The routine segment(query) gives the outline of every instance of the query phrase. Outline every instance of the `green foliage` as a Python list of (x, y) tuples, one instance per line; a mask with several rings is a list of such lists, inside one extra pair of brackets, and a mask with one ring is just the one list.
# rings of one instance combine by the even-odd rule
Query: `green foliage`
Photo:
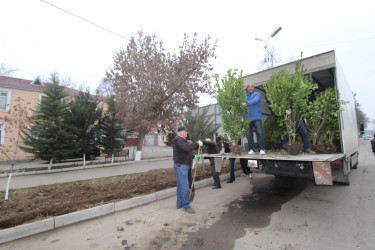
[(172, 146), (172, 142), (173, 140), (177, 135), (176, 131), (173, 131), (167, 134), (167, 141), (165, 143), (166, 145), (171, 147)]
[(84, 92), (80, 91), (78, 96), (75, 97), (69, 104), (70, 113), (66, 118), (67, 123), (72, 127), (74, 136), (74, 141), (78, 148), (80, 153), (85, 154), (89, 153), (90, 149), (93, 145), (97, 145), (96, 139), (98, 126), (96, 123), (101, 117), (102, 113), (102, 109), (98, 108), (99, 100), (96, 98), (91, 96), (89, 92)]
[(281, 125), (287, 128), (287, 130), (291, 142), (295, 142), (297, 133), (296, 123), (303, 117), (307, 111), (309, 103), (309, 98), (313, 90), (317, 88), (317, 85), (312, 82), (311, 76), (306, 77), (304, 68), (300, 60), (296, 62), (295, 74), (289, 76), (289, 72), (285, 69), (273, 73), (270, 80), (265, 84), (266, 95), (267, 99), (270, 103), (270, 107), (279, 120)]
[(285, 129), (281, 126), (277, 117), (273, 114), (267, 117), (267, 118), (264, 122), (263, 127), (264, 131), (265, 139), (266, 142), (275, 143), (281, 144), (281, 141), (285, 133)]
[(107, 109), (104, 113), (103, 117), (99, 120), (99, 134), (100, 145), (103, 147), (102, 152), (108, 155), (111, 155), (117, 152), (121, 151), (122, 147), (125, 145), (126, 141), (125, 129), (123, 124), (123, 120), (119, 117), (118, 110), (116, 106), (116, 102), (114, 96), (110, 96), (107, 100)]
[(69, 113), (67, 105), (65, 101), (66, 94), (64, 92), (64, 87), (59, 85), (59, 79), (57, 73), (52, 73), (44, 92), (45, 95), (38, 106), (33, 112), (33, 114), (30, 119), (30, 128), (22, 130), (22, 139), (24, 145), (19, 147), (24, 151), (33, 154), (35, 158), (47, 160), (56, 159), (54, 158), (64, 159), (75, 151), (75, 144), (72, 144), (73, 138), (72, 130), (65, 120)]
[(246, 96), (243, 83), (242, 76), (242, 72), (237, 76), (237, 69), (233, 70), (229, 69), (226, 74), (221, 80), (221, 86), (219, 82), (219, 76), (216, 74), (217, 99), (218, 105), (220, 106), (221, 110), (220, 114), (223, 120), (223, 127), (225, 132), (228, 133), (232, 141), (236, 142), (242, 137), (246, 135), (246, 131), (248, 127), (249, 122), (247, 119), (243, 119), (244, 114), (246, 110), (246, 107), (240, 104), (246, 102)]
[(309, 123), (308, 129), (310, 134), (312, 137), (312, 142), (314, 145), (318, 144), (327, 143), (332, 144), (334, 139), (339, 139), (339, 132), (338, 113), (343, 110), (342, 107), (346, 102), (341, 100), (338, 107), (336, 98), (336, 94), (334, 88), (327, 88), (325, 91), (316, 93), (315, 95), (315, 99), (309, 107), (308, 113), (307, 115)]
[(200, 111), (194, 116), (193, 116), (191, 111), (187, 112), (185, 115), (185, 119), (184, 124), (188, 131), (189, 136), (190, 140), (194, 141), (203, 140), (207, 138), (211, 138), (211, 140), (213, 136), (217, 131), (220, 126), (219, 124), (215, 126), (214, 122), (215, 121), (211, 119), (211, 116), (207, 116), (208, 111), (207, 107), (201, 109), (201, 113)]

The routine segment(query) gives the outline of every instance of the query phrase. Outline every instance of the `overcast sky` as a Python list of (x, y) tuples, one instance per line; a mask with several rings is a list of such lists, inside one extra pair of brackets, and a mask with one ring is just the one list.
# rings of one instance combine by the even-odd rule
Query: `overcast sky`
[[(159, 40), (163, 40), (166, 49), (171, 52), (176, 52), (183, 39), (184, 32), (192, 37), (195, 31), (202, 40), (208, 36), (212, 36), (212, 44), (218, 38), (217, 59), (213, 61), (214, 71), (222, 77), (229, 68), (243, 70), (243, 76), (257, 72), (257, 65), (264, 55), (264, 43), (254, 40), (255, 36), (266, 40), (277, 27), (281, 26), (282, 30), (273, 38), (269, 40), (269, 46), (274, 46), (285, 63), (292, 57), (298, 60), (301, 50), (306, 57), (334, 50), (353, 92), (357, 93), (357, 99), (370, 119), (375, 119), (374, 91), (375, 75), (375, 28), (374, 5), (373, 0), (358, 0), (354, 1), (340, 0), (329, 1), (325, 0), (264, 0), (260, 1), (240, 0), (223, 1), (199, 0), (182, 1), (178, 0), (139, 0), (135, 1), (119, 0), (45, 0), (0, 0), (0, 63), (19, 70), (11, 76), (32, 80), (38, 75), (45, 79), (54, 71), (76, 83), (77, 87), (84, 85), (94, 91), (108, 68), (113, 65), (113, 55), (116, 50), (127, 47), (128, 39), (140, 30), (147, 34), (156, 34)], [(44, 2), (50, 3), (120, 35), (113, 34), (54, 7)], [(209, 104), (206, 100), (201, 104)]]

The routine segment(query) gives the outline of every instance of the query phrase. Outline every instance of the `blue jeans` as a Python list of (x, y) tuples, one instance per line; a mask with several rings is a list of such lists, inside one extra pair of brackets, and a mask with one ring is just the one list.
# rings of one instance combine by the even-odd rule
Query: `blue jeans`
[[(298, 124), (297, 130), (298, 130), (302, 137), (302, 139), (304, 144), (304, 148), (305, 150), (309, 148), (310, 148), (310, 144), (308, 132), (306, 127), (304, 123), (305, 122), (300, 121)], [(289, 133), (285, 134), (282, 143), (282, 149), (284, 149), (284, 145), (288, 143), (289, 139)]]
[(230, 174), (230, 179), (228, 180), (232, 181), (235, 181), (234, 169), (234, 165), (236, 158), (229, 158), (229, 162)]
[(187, 208), (191, 206), (190, 205), (188, 197), (189, 184), (188, 177), (190, 166), (188, 165), (180, 165), (174, 164), (174, 169), (176, 174), (177, 180), (177, 197), (176, 206), (182, 206), (183, 208)]
[(255, 149), (253, 137), (254, 129), (256, 134), (259, 150), (264, 150), (265, 143), (264, 140), (263, 132), (262, 121), (260, 120), (254, 120), (249, 123), (249, 127), (247, 130), (247, 137), (246, 135), (248, 142), (248, 150), (252, 150), (255, 151)]

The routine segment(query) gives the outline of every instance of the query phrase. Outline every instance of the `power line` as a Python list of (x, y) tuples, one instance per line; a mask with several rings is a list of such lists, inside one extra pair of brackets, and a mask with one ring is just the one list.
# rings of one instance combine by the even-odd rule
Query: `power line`
[(131, 40), (127, 38), (106, 28), (103, 27), (88, 20), (72, 13), (59, 7), (45, 1), (41, 0), (42, 2), (47, 4), (62, 11), (74, 16), (75, 17), (76, 17), (91, 24), (96, 26), (106, 31), (111, 33), (124, 39), (129, 41)]

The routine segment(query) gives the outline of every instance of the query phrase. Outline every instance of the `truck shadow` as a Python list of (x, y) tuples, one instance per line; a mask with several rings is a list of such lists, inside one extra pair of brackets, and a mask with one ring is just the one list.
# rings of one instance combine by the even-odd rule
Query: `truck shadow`
[(220, 219), (209, 228), (204, 228), (192, 233), (188, 233), (188, 241), (183, 249), (234, 249), (235, 240), (244, 237), (247, 229), (257, 229), (265, 227), (269, 225), (271, 216), (273, 213), (281, 210), (281, 206), (300, 194), (307, 186), (312, 181), (308, 180), (291, 178), (276, 178), (272, 176), (267, 176), (253, 179), (251, 181), (253, 187), (251, 193), (244, 194), (241, 200), (236, 200), (227, 205), (228, 211), (220, 215)]

